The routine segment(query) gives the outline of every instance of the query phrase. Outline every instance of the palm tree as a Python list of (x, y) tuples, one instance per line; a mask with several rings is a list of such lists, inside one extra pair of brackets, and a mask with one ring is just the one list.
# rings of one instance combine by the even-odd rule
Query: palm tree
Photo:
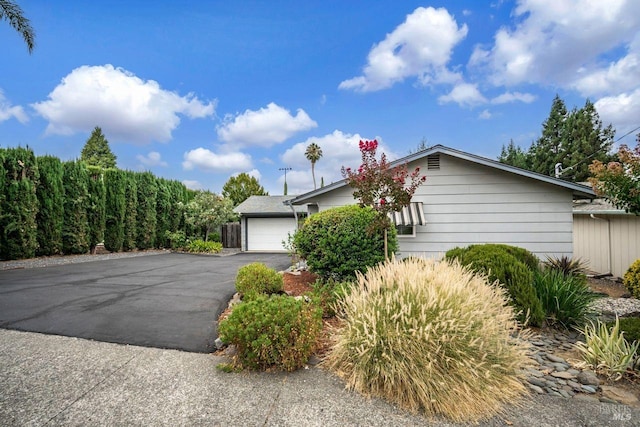
[(311, 168), (314, 186), (314, 191), (317, 187), (316, 186), (315, 172), (314, 167), (315, 169), (315, 163), (323, 156), (322, 150), (319, 145), (315, 143), (311, 143), (307, 148), (305, 152), (306, 157), (311, 163)]
[(12, 27), (17, 31), (22, 34), (23, 38), (27, 45), (30, 54), (32, 53), (35, 43), (35, 33), (30, 24), (30, 21), (23, 15), (23, 11), (15, 2), (6, 0), (0, 0), (0, 20), (7, 20)]

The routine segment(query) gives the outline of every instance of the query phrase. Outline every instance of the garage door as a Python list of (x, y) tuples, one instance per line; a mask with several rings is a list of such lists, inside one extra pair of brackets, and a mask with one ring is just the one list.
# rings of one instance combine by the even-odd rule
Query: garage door
[(247, 251), (265, 251), (284, 252), (282, 241), (287, 239), (288, 232), (294, 234), (296, 227), (295, 219), (293, 217), (289, 218), (247, 218)]

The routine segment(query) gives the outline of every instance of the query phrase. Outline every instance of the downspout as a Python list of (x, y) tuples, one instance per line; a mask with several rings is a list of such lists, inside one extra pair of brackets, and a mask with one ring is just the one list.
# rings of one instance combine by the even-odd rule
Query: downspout
[(611, 276), (612, 274), (612, 251), (611, 234), (610, 230), (611, 228), (610, 219), (597, 217), (593, 214), (590, 214), (590, 218), (597, 220), (606, 221), (607, 223), (607, 227), (608, 249), (608, 272), (604, 274), (607, 275)]
[(297, 212), (291, 203), (291, 201), (289, 200), (287, 200), (283, 203), (288, 206), (289, 206), (292, 211), (294, 215), (296, 226), (296, 231), (298, 228), (298, 219)]

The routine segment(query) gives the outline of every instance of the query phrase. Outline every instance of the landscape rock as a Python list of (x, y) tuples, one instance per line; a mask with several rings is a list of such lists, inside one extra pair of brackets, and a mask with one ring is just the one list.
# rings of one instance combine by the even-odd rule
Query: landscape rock
[(606, 386), (601, 386), (603, 398), (607, 398), (626, 405), (633, 406), (639, 406), (640, 402), (637, 397), (633, 394), (629, 392), (618, 387), (610, 386)]
[(584, 385), (596, 386), (596, 387), (600, 385), (600, 381), (597, 376), (593, 371), (586, 370), (579, 373), (576, 378), (577, 378), (578, 382), (579, 382)]

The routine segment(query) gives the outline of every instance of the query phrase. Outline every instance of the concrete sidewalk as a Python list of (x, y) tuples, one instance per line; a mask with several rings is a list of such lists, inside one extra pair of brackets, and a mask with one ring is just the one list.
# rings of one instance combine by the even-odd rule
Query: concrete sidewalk
[[(214, 367), (224, 359), (211, 355), (107, 343), (18, 331), (0, 330), (0, 426), (110, 425), (169, 426), (412, 426), (420, 425), (449, 426), (455, 424), (408, 414), (380, 400), (364, 398), (346, 390), (340, 380), (319, 368), (304, 369), (290, 374), (244, 373), (228, 374), (219, 371)], [(621, 406), (549, 397), (536, 397), (523, 402), (522, 409), (509, 408), (506, 414), (480, 424), (487, 426), (628, 426), (640, 424), (640, 411)]]

